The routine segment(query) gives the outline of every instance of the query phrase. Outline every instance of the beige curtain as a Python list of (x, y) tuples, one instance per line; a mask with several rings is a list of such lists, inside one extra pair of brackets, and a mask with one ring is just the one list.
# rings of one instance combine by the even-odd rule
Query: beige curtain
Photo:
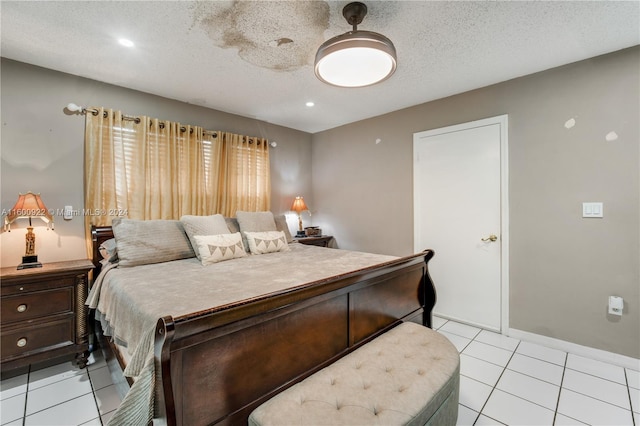
[(252, 138), (240, 135), (222, 132), (216, 132), (217, 138), (221, 140), (221, 165), (219, 173), (220, 184), (219, 185), (218, 212), (229, 217), (235, 216), (236, 211), (265, 211), (270, 210), (270, 201), (271, 191), (269, 167), (269, 157), (268, 140), (260, 138)]
[(135, 219), (178, 219), (184, 214), (207, 215), (219, 213), (234, 217), (236, 210), (257, 211), (270, 210), (270, 179), (268, 140), (221, 132), (205, 132), (203, 128), (143, 117), (126, 117), (121, 112), (103, 108), (87, 109), (85, 134), (85, 222), (88, 249), (91, 256), (91, 225), (108, 226), (114, 218), (123, 217)]

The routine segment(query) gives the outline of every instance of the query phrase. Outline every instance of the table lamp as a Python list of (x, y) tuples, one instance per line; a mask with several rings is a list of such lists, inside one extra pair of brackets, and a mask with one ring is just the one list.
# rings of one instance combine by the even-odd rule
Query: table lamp
[(29, 191), (25, 194), (20, 194), (18, 199), (14, 206), (5, 217), (4, 222), (5, 230), (10, 231), (10, 226), (16, 219), (29, 218), (29, 225), (27, 228), (25, 247), (25, 254), (21, 263), (16, 269), (23, 269), (41, 267), (43, 266), (38, 260), (35, 250), (35, 235), (33, 232), (32, 217), (38, 217), (47, 224), (47, 229), (53, 229), (53, 217), (44, 204), (39, 194), (35, 194)]
[(302, 211), (310, 211), (306, 205), (302, 196), (296, 196), (294, 200), (292, 205), (291, 210), (297, 213), (299, 221), (299, 229), (296, 235), (297, 238), (304, 237), (306, 236), (305, 232), (303, 229), (301, 214)]

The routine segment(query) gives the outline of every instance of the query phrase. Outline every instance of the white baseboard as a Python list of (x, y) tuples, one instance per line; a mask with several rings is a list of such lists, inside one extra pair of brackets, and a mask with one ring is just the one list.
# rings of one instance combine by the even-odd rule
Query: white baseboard
[(460, 323), (465, 324), (479, 328), (484, 329), (498, 333), (500, 333), (500, 329), (486, 324), (468, 321), (454, 316), (449, 315), (445, 315), (437, 312), (433, 312), (432, 315), (446, 320), (449, 320)]
[(507, 336), (514, 338), (543, 345), (555, 349), (601, 361), (638, 371), (640, 371), (640, 359), (635, 358), (602, 350), (564, 341), (559, 339), (549, 337), (515, 329), (509, 327)]

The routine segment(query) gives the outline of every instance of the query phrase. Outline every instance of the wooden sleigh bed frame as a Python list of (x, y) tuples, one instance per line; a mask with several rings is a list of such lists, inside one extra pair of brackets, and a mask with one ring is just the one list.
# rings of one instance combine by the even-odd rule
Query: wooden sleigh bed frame
[[(158, 320), (155, 335), (155, 358), (159, 388), (155, 401), (157, 414), (153, 424), (186, 425), (222, 424), (227, 425), (247, 424), (247, 419), (252, 410), (271, 397), (331, 363), (402, 321), (410, 321), (431, 327), (431, 312), (436, 300), (435, 288), (428, 272), (428, 262), (435, 255), (431, 249), (420, 253), (309, 284), (295, 289), (177, 317), (166, 316)], [(103, 241), (113, 237), (111, 227), (92, 227), (94, 262), (99, 269), (101, 257), (98, 248)]]

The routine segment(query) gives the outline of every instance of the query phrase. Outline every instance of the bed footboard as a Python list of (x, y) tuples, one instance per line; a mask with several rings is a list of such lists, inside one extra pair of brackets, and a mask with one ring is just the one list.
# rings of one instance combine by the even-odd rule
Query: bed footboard
[(156, 421), (170, 425), (245, 424), (251, 411), (269, 398), (327, 365), (401, 321), (413, 321), (431, 327), (431, 312), (436, 300), (435, 290), (426, 265), (435, 252), (428, 250), (422, 253), (406, 257), (378, 266), (306, 285), (302, 288), (237, 304), (175, 318), (165, 317), (158, 322), (155, 343), (156, 366), (160, 369), (160, 387), (156, 402), (160, 417)]

